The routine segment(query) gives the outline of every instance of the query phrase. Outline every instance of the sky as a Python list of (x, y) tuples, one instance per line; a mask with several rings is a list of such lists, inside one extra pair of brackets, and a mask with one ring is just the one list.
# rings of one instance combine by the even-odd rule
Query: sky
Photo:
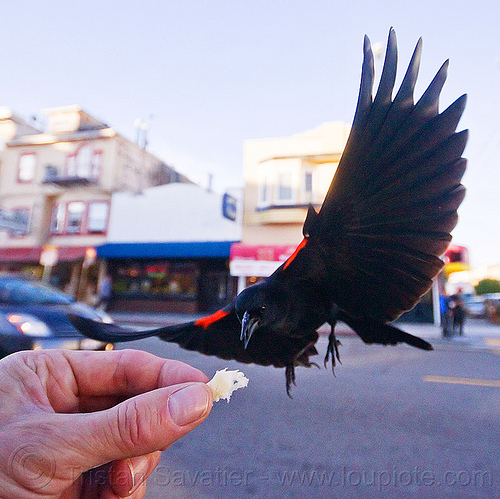
[(418, 98), (446, 58), (450, 60), (448, 79), (441, 97), (441, 111), (462, 94), (468, 93), (468, 104), (459, 128), (470, 128), (470, 139), (465, 154), (469, 161), (463, 184), (468, 188), (466, 198), (459, 211), (460, 221), (453, 233), (454, 243), (468, 246), (473, 266), (500, 264), (500, 38), (498, 34), (500, 7), (498, 0), (421, 0), (417, 2), (382, 0), (375, 2), (353, 0), (342, 2), (330, 0), (121, 0), (73, 2), (14, 1), (3, 9), (0, 36), (0, 103), (26, 119), (35, 116), (43, 123), (42, 108), (77, 104), (133, 141), (136, 137), (135, 120), (148, 123), (148, 150), (204, 186), (212, 174), (216, 191), (243, 186), (242, 163), (243, 144), (246, 139), (279, 137), (303, 132), (328, 121), (352, 122), (358, 92), (362, 58), (363, 35), (367, 34), (373, 43), (386, 43), (389, 27), (394, 26), (399, 41), (399, 83), (418, 38), (423, 37), (423, 53), (416, 93)]

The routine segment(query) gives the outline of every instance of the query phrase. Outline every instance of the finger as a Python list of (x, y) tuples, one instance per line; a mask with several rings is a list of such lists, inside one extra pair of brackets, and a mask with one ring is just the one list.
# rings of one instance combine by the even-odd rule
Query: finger
[[(76, 495), (70, 498), (89, 499), (95, 499), (97, 498), (102, 499), (106, 497), (111, 499), (106, 491), (109, 487), (107, 484), (106, 477), (108, 476), (111, 465), (110, 463), (94, 468), (82, 474), (79, 480), (81, 488), (80, 492)], [(112, 499), (116, 499), (113, 496)]]
[[(121, 499), (125, 498), (130, 499), (140, 499), (145, 496), (146, 488), (145, 480), (152, 473), (159, 462), (161, 457), (161, 452), (156, 452), (147, 455), (113, 462), (92, 469), (84, 473), (79, 480), (78, 487), (73, 487), (65, 491), (60, 497), (60, 499)], [(73, 485), (77, 485), (76, 481)]]
[(94, 396), (119, 395), (129, 397), (154, 389), (186, 382), (207, 382), (208, 378), (204, 373), (182, 362), (160, 358), (146, 352), (131, 350), (122, 350), (111, 352), (65, 352), (66, 359), (70, 363), (80, 396)]
[[(126, 499), (143, 499), (146, 493), (146, 485), (143, 485), (145, 486), (138, 488), (135, 492), (128, 496), (126, 496)], [(119, 496), (113, 493), (113, 495), (109, 497), (111, 499), (124, 499), (123, 497), (119, 497)], [(103, 499), (107, 499), (109, 498), (108, 497), (104, 497)]]
[(144, 456), (140, 456), (114, 462), (110, 471), (109, 479), (109, 483), (114, 493), (121, 497), (128, 497), (141, 487), (145, 489), (145, 481), (151, 474), (159, 463), (161, 456), (161, 452), (157, 451)]
[(206, 418), (212, 408), (212, 392), (205, 383), (188, 383), (154, 390), (129, 399), (105, 411), (86, 414), (60, 415), (66, 418), (66, 424), (71, 427), (73, 445), (80, 461), (86, 469), (108, 462), (147, 454), (168, 448), (171, 444), (193, 429)]

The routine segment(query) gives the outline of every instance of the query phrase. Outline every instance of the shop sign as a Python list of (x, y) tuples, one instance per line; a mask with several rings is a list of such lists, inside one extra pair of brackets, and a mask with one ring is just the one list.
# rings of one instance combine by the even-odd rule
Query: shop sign
[(230, 274), (233, 276), (245, 276), (266, 277), (272, 273), (284, 262), (292, 255), (297, 246), (290, 245), (286, 246), (256, 245), (247, 245), (238, 243), (231, 246), (230, 265)]
[(237, 217), (237, 199), (232, 196), (226, 193), (225, 193), (223, 197), (223, 204), (222, 208), (223, 216), (231, 221), (235, 221)]

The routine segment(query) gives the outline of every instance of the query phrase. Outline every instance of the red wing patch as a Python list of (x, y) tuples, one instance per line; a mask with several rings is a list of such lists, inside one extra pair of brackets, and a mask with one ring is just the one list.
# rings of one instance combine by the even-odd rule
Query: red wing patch
[(197, 326), (199, 326), (203, 328), (203, 329), (207, 329), (210, 325), (219, 320), (225, 317), (231, 313), (230, 311), (218, 310), (218, 311), (211, 315), (197, 320), (193, 323)]
[(294, 252), (286, 261), (284, 265), (283, 270), (285, 270), (291, 263), (296, 257), (299, 252), (306, 246), (307, 242), (308, 242), (306, 238), (304, 238), (300, 244), (297, 247)]

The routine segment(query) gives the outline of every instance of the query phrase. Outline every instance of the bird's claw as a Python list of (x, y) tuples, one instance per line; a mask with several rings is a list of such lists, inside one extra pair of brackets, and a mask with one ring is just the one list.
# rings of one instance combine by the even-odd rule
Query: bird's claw
[(328, 344), (324, 362), (325, 369), (330, 359), (331, 354), (331, 365), (332, 373), (335, 375), (334, 369), (336, 364), (336, 360), (341, 363), (339, 351), (338, 347), (342, 343), (336, 339), (333, 329), (329, 336)]

